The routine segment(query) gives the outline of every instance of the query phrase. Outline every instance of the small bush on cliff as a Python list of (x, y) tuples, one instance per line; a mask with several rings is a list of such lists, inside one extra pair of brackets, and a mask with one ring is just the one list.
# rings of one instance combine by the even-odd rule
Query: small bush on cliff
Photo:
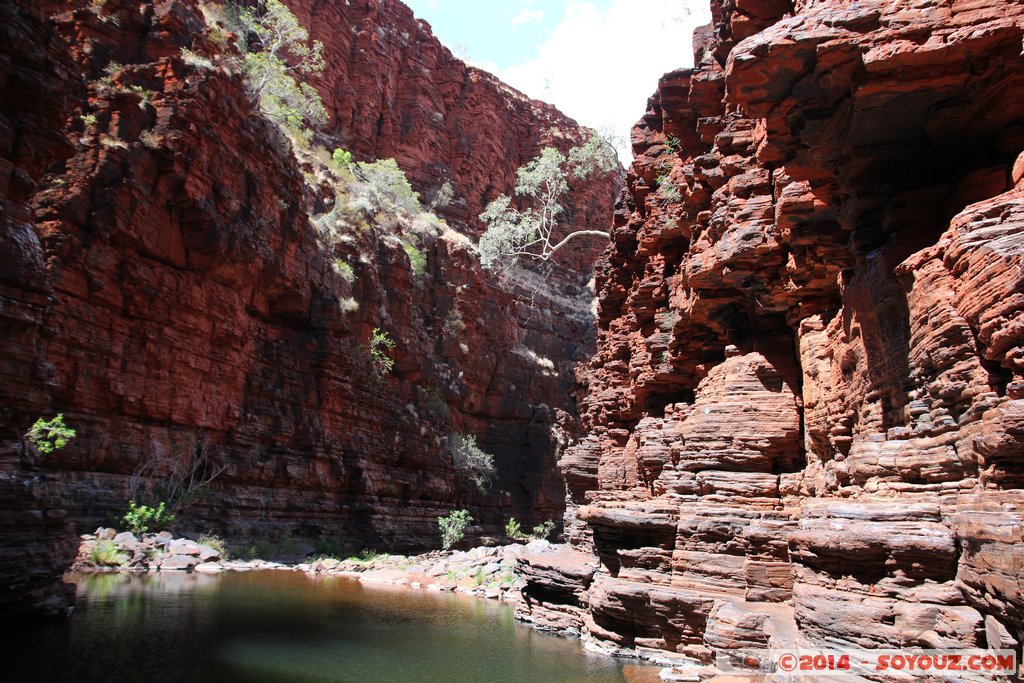
[(160, 531), (174, 521), (175, 516), (167, 511), (165, 503), (161, 502), (155, 507), (137, 504), (133, 499), (129, 504), (129, 509), (123, 516), (121, 521), (125, 528), (134, 534), (139, 535), (152, 531)]
[(427, 256), (425, 251), (408, 242), (404, 242), (403, 247), (409, 259), (413, 274), (418, 278), (422, 278), (426, 274), (427, 260)]
[(324, 67), (323, 46), (318, 40), (310, 42), (308, 32), (285, 5), (278, 0), (259, 0), (254, 7), (233, 10), (237, 23), (233, 28), (243, 37), (238, 44), (243, 53), (239, 65), (245, 76), (248, 89), (259, 109), (275, 121), (308, 138), (310, 129), (320, 128), (328, 122), (329, 116), (315, 88), (307, 83), (298, 81), (297, 77), (322, 73)]
[(511, 196), (503, 195), (493, 200), (478, 217), (488, 226), (477, 244), (481, 262), (487, 268), (509, 267), (522, 259), (537, 261), (549, 261), (554, 254), (572, 239), (586, 235), (607, 237), (608, 232), (601, 230), (576, 230), (558, 240), (554, 230), (559, 226), (564, 208), (562, 203), (568, 194), (570, 176), (578, 180), (614, 171), (619, 168), (614, 148), (594, 132), (590, 132), (585, 142), (571, 150), (567, 156), (552, 147), (544, 148), (537, 157), (518, 169), (515, 193), (519, 198), (518, 203), (528, 205), (524, 210), (515, 207)]
[(379, 375), (382, 376), (391, 372), (394, 365), (393, 359), (388, 355), (390, 350), (394, 348), (395, 343), (389, 336), (387, 332), (378, 328), (374, 328), (369, 343), (369, 351), (371, 362)]
[(332, 162), (340, 169), (346, 169), (351, 165), (353, 160), (351, 152), (348, 151), (341, 148), (334, 148), (332, 155)]
[(447, 550), (460, 541), (465, 537), (465, 529), (473, 521), (473, 517), (469, 514), (468, 510), (462, 509), (452, 511), (449, 515), (438, 518), (438, 522), (441, 533), (442, 545), (443, 549)]
[(477, 446), (475, 435), (465, 435), (454, 433), (449, 438), (449, 446), (455, 467), (466, 472), (479, 491), (483, 492), (487, 490), (496, 473), (493, 456)]
[(66, 445), (76, 436), (76, 431), (65, 424), (63, 414), (59, 413), (52, 420), (37, 419), (36, 421), (25, 435), (26, 440), (34, 446), (43, 454), (50, 454)]
[(370, 162), (362, 162), (355, 164), (356, 176), (362, 183), (361, 187), (354, 188), (354, 193), (357, 197), (362, 195), (369, 199), (375, 213), (381, 211), (403, 214), (408, 217), (416, 217), (422, 210), (418, 193), (414, 191), (405, 174), (394, 159), (389, 158)]

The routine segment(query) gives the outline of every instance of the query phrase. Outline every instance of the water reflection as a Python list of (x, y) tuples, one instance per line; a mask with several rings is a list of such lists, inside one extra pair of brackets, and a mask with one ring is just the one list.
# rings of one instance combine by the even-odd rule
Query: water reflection
[(385, 586), (369, 586), (341, 577), (311, 578), (297, 572), (254, 572), (213, 575), (174, 573), (143, 575), (96, 575), (76, 577), (80, 605), (68, 623), (25, 626), (0, 633), (7, 662), (14, 662), (14, 675), (40, 681), (216, 681), (381, 682), (454, 681), (623, 682), (621, 663), (584, 651), (577, 641), (541, 634), (515, 622), (510, 608), (492, 601)]

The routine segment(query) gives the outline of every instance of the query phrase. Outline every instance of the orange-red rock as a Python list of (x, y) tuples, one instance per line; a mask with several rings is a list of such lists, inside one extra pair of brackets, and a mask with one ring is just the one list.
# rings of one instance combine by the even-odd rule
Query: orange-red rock
[[(469, 506), (477, 520), (476, 533), (496, 533), (512, 514), (529, 526), (561, 515), (565, 501), (555, 463), (559, 422), (573, 429), (573, 362), (593, 348), (587, 282), (593, 243), (566, 252), (566, 274), (532, 307), (497, 286), (460, 238), (427, 239), (427, 272), (417, 277), (399, 240), (353, 230), (349, 240), (325, 247), (309, 219), (325, 211), (319, 188), (311, 186), (276, 128), (253, 110), (238, 75), (182, 54), (182, 47), (209, 58), (233, 49), (214, 40), (194, 0), (4, 3), (0, 11), (6, 38), (0, 46), (0, 319), (0, 461), (1, 607), (6, 614), (38, 606), (71, 558), (66, 542), (123, 511), (135, 466), (157, 456), (180, 458), (199, 448), (227, 467), (206, 498), (178, 519), (185, 527), (218, 531), (230, 539), (253, 535), (319, 538), (348, 547), (417, 548), (439, 544), (436, 517)], [(516, 167), (549, 143), (567, 147), (583, 135), (573, 121), (457, 60), (398, 2), (312, 3), (288, 2), (326, 45), (329, 67), (318, 81), (333, 117), (320, 142), (353, 150), (359, 159), (394, 156), (426, 197), (450, 176), (458, 199), (447, 214), (455, 228), (470, 236), (480, 232), (475, 216), (489, 199), (512, 188)], [(443, 441), (453, 432), (472, 433), (495, 458), (499, 475), (492, 491), (484, 496), (455, 467)], [(60, 412), (79, 434), (69, 447), (31, 464), (20, 437), (36, 418)], [(579, 191), (569, 227), (608, 224), (616, 179), (608, 178)], [(374, 327), (385, 329), (396, 342), (394, 374), (378, 379), (370, 365), (365, 346)], [(334, 271), (336, 257), (355, 268), (352, 283)], [(359, 311), (344, 311), (338, 300), (352, 297)]]
[(636, 157), (614, 216), (613, 243), (598, 266), (598, 352), (585, 374), (584, 438), (560, 458), (568, 486), (567, 539), (602, 562), (585, 595), (584, 637), (614, 648), (668, 651), (708, 663), (738, 644), (957, 647), (1012, 646), (1024, 637), (1024, 604), (1020, 594), (1024, 421), (1024, 234), (1019, 155), (1024, 144), (1024, 5), (990, 0), (919, 3), (806, 1), (773, 3), (712, 0), (713, 26), (697, 30), (696, 68), (666, 73), (632, 137)]

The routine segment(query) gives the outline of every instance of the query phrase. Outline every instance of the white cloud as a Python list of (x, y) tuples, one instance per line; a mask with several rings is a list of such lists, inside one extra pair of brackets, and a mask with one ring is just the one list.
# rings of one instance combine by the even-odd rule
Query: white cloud
[(658, 78), (666, 72), (692, 64), (692, 28), (710, 22), (707, 0), (614, 0), (610, 7), (602, 12), (588, 1), (572, 0), (566, 10), (563, 20), (539, 48), (536, 59), (497, 71), (499, 77), (532, 97), (550, 102), (582, 124), (599, 129), (611, 129), (626, 142), (620, 146), (620, 156), (626, 164), (632, 158), (628, 148), (629, 130), (644, 112), (647, 99), (655, 90)]
[(533, 22), (540, 22), (543, 18), (544, 14), (544, 10), (535, 10), (523, 9), (512, 19), (511, 24), (514, 27), (524, 23)]

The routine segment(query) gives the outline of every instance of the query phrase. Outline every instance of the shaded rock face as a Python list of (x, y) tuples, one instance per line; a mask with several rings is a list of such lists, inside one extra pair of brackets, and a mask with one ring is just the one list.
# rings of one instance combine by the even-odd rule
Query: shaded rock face
[[(53, 586), (73, 556), (73, 537), (124, 512), (132, 473), (149, 459), (184, 460), (199, 452), (226, 470), (179, 522), (234, 538), (251, 535), (321, 539), (342, 547), (424, 548), (438, 545), (437, 516), (462, 506), (472, 509), (479, 533), (494, 533), (512, 514), (528, 525), (561, 515), (565, 503), (555, 461), (563, 429), (573, 429), (573, 363), (593, 349), (592, 321), (583, 271), (528, 304), (496, 287), (458, 233), (426, 239), (427, 271), (417, 276), (400, 241), (364, 231), (336, 244), (324, 244), (310, 220), (324, 211), (324, 189), (309, 184), (277, 128), (255, 114), (237, 76), (182, 55), (182, 47), (209, 58), (229, 50), (207, 28), (197, 4), (188, 0), (108, 3), (3, 3), (0, 14), (7, 38), (0, 47), (0, 326), (5, 343), (0, 361), (0, 565), (3, 614), (62, 607)], [(364, 157), (394, 155), (426, 195), (449, 170), (456, 175), (458, 200), (449, 215), (455, 228), (472, 235), (481, 227), (468, 219), (493, 195), (511, 190), (516, 166), (550, 142), (566, 146), (582, 138), (574, 122), (451, 58), (398, 2), (294, 3), (297, 14), (326, 42), (331, 66), (319, 82), (335, 118), (325, 138)], [(390, 118), (420, 121), (419, 94), (450, 90), (440, 125), (404, 138), (386, 124), (366, 132), (367, 112), (342, 114), (353, 103), (379, 102)], [(445, 441), (455, 432), (478, 435), (479, 445), (496, 456), (497, 481), (484, 495), (454, 466)], [(30, 453), (20, 438), (34, 420), (60, 411), (79, 434), (71, 445), (44, 459)], [(574, 220), (608, 224), (615, 181), (611, 177), (582, 194)], [(365, 345), (376, 326), (395, 339), (393, 375), (375, 374)], [(419, 37), (399, 60), (390, 53), (406, 28)], [(584, 264), (593, 248), (583, 245), (568, 256), (569, 269)], [(492, 144), (453, 153), (463, 138)], [(338, 274), (337, 257), (353, 266), (355, 279)], [(422, 57), (431, 67), (413, 71), (408, 64)], [(350, 44), (349, 39), (370, 41), (371, 52)], [(359, 302), (358, 312), (338, 304), (347, 298)]]
[(821, 643), (865, 646), (1004, 647), (1020, 641), (1024, 629), (1022, 443), (1024, 404), (1024, 177), (1023, 5), (996, 1), (919, 3), (713, 2), (713, 25), (696, 31), (696, 68), (666, 73), (632, 137), (636, 159), (616, 210), (612, 246), (598, 265), (599, 339), (582, 405), (587, 436), (559, 460), (569, 488), (566, 533), (577, 552), (600, 559), (600, 568), (566, 601), (541, 571), (529, 577), (557, 608), (547, 620), (578, 624), (586, 636), (609, 646), (675, 652), (706, 662), (732, 647)]

